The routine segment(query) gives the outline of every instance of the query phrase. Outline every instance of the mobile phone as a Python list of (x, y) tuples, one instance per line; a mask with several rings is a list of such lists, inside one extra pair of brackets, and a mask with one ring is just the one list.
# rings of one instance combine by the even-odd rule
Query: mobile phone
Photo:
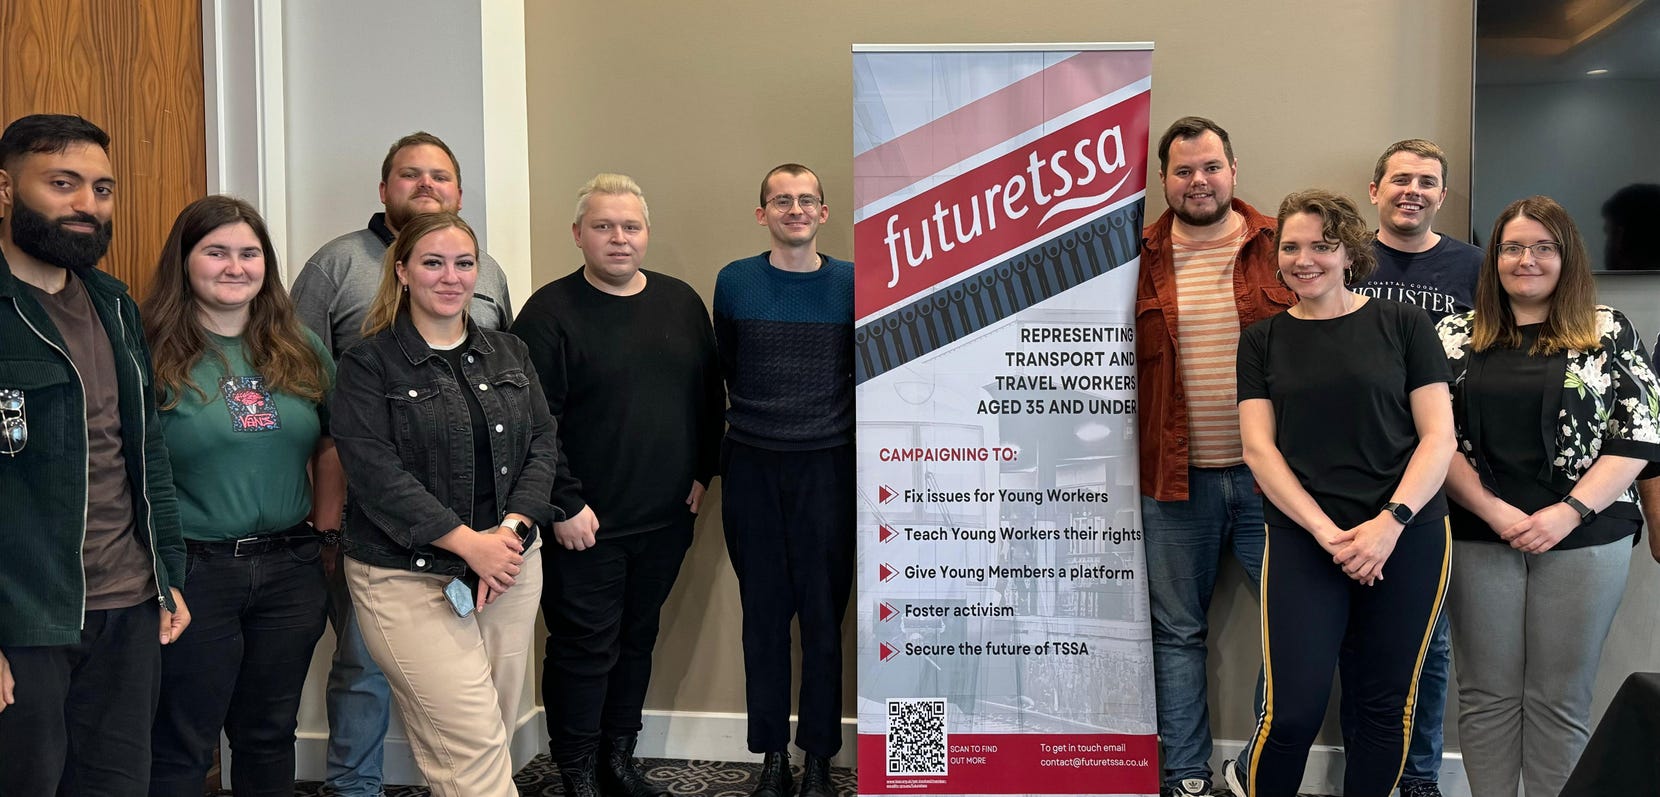
[(462, 579), (458, 577), (449, 582), (444, 589), (444, 594), (458, 617), (468, 617), (475, 609), (475, 602), (473, 588)]

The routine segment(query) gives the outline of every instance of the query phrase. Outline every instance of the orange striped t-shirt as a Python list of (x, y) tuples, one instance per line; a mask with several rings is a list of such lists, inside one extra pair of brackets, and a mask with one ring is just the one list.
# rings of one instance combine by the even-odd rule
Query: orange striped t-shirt
[(1172, 235), (1172, 257), (1176, 286), (1180, 375), (1186, 396), (1189, 430), (1189, 464), (1198, 467), (1227, 467), (1243, 463), (1236, 397), (1236, 359), (1240, 328), (1234, 293), (1234, 266), (1248, 230), (1242, 224), (1239, 231), (1222, 239), (1210, 241), (1191, 241)]

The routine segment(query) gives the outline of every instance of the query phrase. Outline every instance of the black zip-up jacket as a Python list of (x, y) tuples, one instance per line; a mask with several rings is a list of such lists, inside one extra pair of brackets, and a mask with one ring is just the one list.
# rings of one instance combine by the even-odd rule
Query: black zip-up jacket
[[(0, 455), (0, 640), (4, 646), (53, 646), (79, 643), (84, 623), (86, 588), (82, 549), (86, 535), (88, 453), (84, 385), (57, 327), (0, 255), (0, 388), (23, 392), (29, 440), (16, 456)], [(184, 584), (185, 549), (179, 526), (170, 467), (157, 415), (149, 354), (135, 303), (120, 280), (95, 269), (77, 271), (111, 344), (117, 373), (123, 453), (133, 498), (135, 532), (150, 555), (160, 605), (175, 610), (170, 589)]]
[[(469, 319), (462, 369), (467, 384), (459, 385), (442, 358), (427, 345), (405, 313), (392, 326), (349, 349), (340, 359), (331, 407), (331, 429), (348, 479), (350, 495), (345, 534), (348, 556), (374, 566), (459, 575), (468, 572), (463, 559), (432, 544), (462, 523), (461, 516), (472, 511), (474, 475), (473, 434), (488, 434), (497, 504), (501, 514), (518, 513), (532, 518), (541, 529), (565, 517), (548, 500), (556, 481), (572, 478), (561, 467), (556, 428), (523, 342), (506, 333), (482, 329)], [(463, 388), (476, 396), (486, 421), (484, 429), (473, 428)]]

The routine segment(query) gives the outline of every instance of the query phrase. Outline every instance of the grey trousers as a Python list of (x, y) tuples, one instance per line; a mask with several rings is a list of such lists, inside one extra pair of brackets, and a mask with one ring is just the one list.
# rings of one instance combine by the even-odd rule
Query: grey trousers
[(1455, 541), (1449, 600), (1454, 658), (1457, 663), (1460, 747), (1473, 797), (1516, 797), (1519, 781), (1528, 797), (1557, 797), (1588, 741), (1592, 693), (1603, 647), (1624, 590), (1631, 559), (1630, 538), (1598, 546), (1528, 555), (1500, 543)]

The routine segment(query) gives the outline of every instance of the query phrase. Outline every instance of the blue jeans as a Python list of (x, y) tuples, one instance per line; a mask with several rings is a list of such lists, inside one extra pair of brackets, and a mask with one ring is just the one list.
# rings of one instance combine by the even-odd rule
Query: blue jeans
[[(1437, 784), (1443, 756), (1443, 723), (1448, 690), (1450, 657), (1449, 616), (1444, 610), (1438, 621), (1420, 672), (1411, 741), (1400, 782), (1402, 787), (1413, 784)], [(1357, 719), (1350, 701), (1341, 701), (1341, 719), (1347, 739), (1348, 729), (1356, 727)]]
[(333, 564), (328, 570), (329, 618), (336, 632), (336, 647), (327, 684), (326, 709), (330, 728), (325, 781), (340, 797), (380, 797), (383, 793), (384, 740), (388, 730), (391, 708), (390, 689), (385, 676), (370, 656), (362, 638), (345, 580), (343, 550), (338, 547), (323, 554), (333, 559)]
[(232, 787), (238, 797), (290, 797), (294, 790), (296, 724), (301, 697), (313, 650), (324, 629), (326, 593), (319, 559), (320, 539), (242, 557), (206, 552), (191, 543), (183, 593), (193, 615), (188, 632), (162, 650), (162, 685), (152, 735), (151, 797), (200, 795), (223, 729), (230, 742)]
[(1151, 612), (1158, 725), (1162, 749), (1162, 782), (1170, 787), (1189, 777), (1211, 781), (1209, 762), (1212, 750), (1208, 711), (1207, 668), (1208, 612), (1224, 551), (1230, 549), (1254, 584), (1259, 584), (1265, 537), (1262, 497), (1256, 492), (1254, 479), (1246, 465), (1223, 468), (1190, 468), (1188, 501), (1158, 501), (1143, 495), (1141, 499)]

